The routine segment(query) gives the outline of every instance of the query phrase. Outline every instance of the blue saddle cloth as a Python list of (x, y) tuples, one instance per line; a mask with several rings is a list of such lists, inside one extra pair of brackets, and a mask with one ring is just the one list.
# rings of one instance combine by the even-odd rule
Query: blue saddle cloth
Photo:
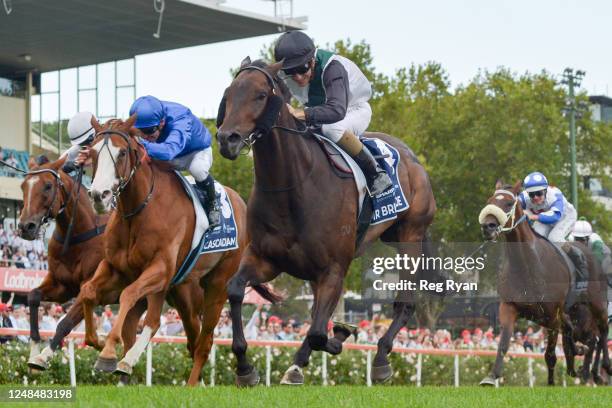
[[(226, 191), (221, 184), (215, 181), (216, 199), (221, 210), (220, 225), (213, 229), (206, 230), (199, 240), (197, 245), (193, 247), (172, 280), (171, 284), (176, 285), (182, 283), (189, 274), (202, 254), (232, 250), (238, 248), (238, 237), (236, 221), (232, 204)], [(195, 186), (191, 185), (188, 180), (177, 172), (177, 174), (183, 183), (186, 193), (195, 205), (201, 205), (199, 201), (199, 196), (195, 190)]]
[(373, 138), (361, 138), (363, 143), (377, 159), (378, 163), (387, 173), (391, 179), (394, 187), (371, 199), (372, 203), (372, 213), (370, 221), (370, 225), (374, 225), (397, 218), (397, 214), (407, 209), (409, 205), (401, 186), (397, 172), (400, 156), (398, 151), (394, 147), (379, 139)]

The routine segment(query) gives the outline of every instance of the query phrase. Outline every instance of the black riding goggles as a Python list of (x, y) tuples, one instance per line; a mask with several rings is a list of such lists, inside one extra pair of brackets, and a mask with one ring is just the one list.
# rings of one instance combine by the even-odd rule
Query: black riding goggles
[(151, 135), (155, 133), (155, 132), (159, 130), (159, 125), (155, 125), (157, 126), (146, 127), (144, 128), (140, 128), (140, 130), (143, 134), (147, 135)]
[(307, 73), (310, 68), (310, 63), (306, 63), (306, 64), (292, 68), (288, 69), (282, 69), (286, 76), (303, 75)]
[(543, 196), (545, 194), (546, 190), (538, 190), (540, 191), (529, 192), (528, 194), (530, 198), (539, 197)]

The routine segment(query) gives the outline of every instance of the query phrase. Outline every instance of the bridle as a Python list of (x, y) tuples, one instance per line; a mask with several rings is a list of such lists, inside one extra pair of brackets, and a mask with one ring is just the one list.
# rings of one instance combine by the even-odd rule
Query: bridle
[[(495, 191), (494, 195), (504, 194), (509, 195), (513, 198), (513, 204), (510, 210), (505, 213), (506, 221), (498, 226), (497, 231), (498, 233), (502, 233), (511, 231), (518, 227), (518, 226), (527, 219), (527, 215), (523, 214), (517, 221), (516, 218), (516, 209), (518, 202), (518, 197), (512, 192), (508, 190), (503, 189), (499, 189)], [(511, 220), (511, 224), (509, 227), (505, 227), (509, 219)]]
[[(39, 169), (23, 173), (26, 177), (46, 173), (51, 174), (54, 178), (55, 182), (55, 186), (50, 203), (46, 208), (46, 214), (42, 217), (38, 228), (43, 225), (47, 223), (48, 221), (57, 217), (64, 213), (67, 205), (66, 199), (62, 197), (62, 195), (57, 193), (61, 190), (65, 196), (69, 196), (61, 177), (58, 172), (52, 169)], [(50, 213), (55, 205), (56, 200), (59, 196), (61, 200), (59, 209), (55, 216)]]
[[(263, 74), (266, 78), (266, 80), (271, 90), (271, 96), (278, 96), (276, 90), (276, 82), (273, 76), (267, 71), (265, 69), (255, 65), (248, 65), (239, 69), (239, 70), (234, 77), (235, 80), (242, 72), (249, 71), (257, 71)], [(240, 151), (243, 147), (247, 147), (247, 151), (243, 154), (248, 154), (254, 145), (264, 134), (261, 130), (255, 127), (251, 133), (245, 138), (241, 139), (241, 143), (242, 145)], [(273, 126), (270, 127), (270, 130), (274, 129), (278, 129), (297, 134), (303, 135), (308, 133), (308, 128), (300, 129), (295, 129), (289, 128), (275, 124), (278, 117), (276, 117)], [(263, 114), (259, 116), (265, 116)]]
[[(142, 163), (145, 156), (139, 156), (138, 148), (133, 149), (130, 143), (130, 136), (123, 131), (110, 129), (100, 131), (96, 134), (96, 138), (101, 135), (104, 139), (103, 144), (100, 150), (106, 148), (113, 163), (115, 173), (119, 180), (118, 186), (110, 191), (113, 196), (113, 200), (117, 201), (122, 193), (127, 187), (133, 178), (136, 172)], [(127, 153), (128, 161), (126, 159), (122, 174), (118, 170), (117, 164), (108, 144), (112, 134), (119, 136), (125, 140), (128, 149)], [(126, 214), (122, 214), (123, 219), (127, 219), (140, 213), (148, 204), (152, 198), (155, 185), (155, 173), (151, 169), (151, 186), (147, 195), (141, 204), (134, 210)], [(131, 165), (127, 178), (122, 176), (127, 170), (129, 165)], [(131, 164), (132, 151), (135, 155), (135, 164)], [(140, 147), (145, 148), (137, 142)]]

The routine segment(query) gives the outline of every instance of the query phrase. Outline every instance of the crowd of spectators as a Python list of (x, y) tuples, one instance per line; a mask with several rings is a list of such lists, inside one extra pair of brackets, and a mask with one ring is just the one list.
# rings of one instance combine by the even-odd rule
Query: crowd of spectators
[(0, 267), (14, 267), (18, 268), (44, 270), (48, 269), (48, 261), (46, 249), (43, 239), (38, 239), (31, 241), (20, 238), (12, 222), (7, 223), (7, 229), (4, 222), (0, 222)]
[[(444, 329), (432, 330), (425, 328), (401, 328), (393, 343), (395, 348), (426, 349), (469, 349), (496, 350), (500, 339), (491, 326), (485, 330), (477, 327), (472, 329), (463, 329), (458, 336), (452, 336), (450, 331)], [(303, 341), (310, 327), (310, 320), (300, 322), (291, 318), (284, 320), (277, 316), (269, 314), (262, 306), (257, 306), (250, 318), (244, 325), (245, 337), (249, 340)], [(528, 326), (525, 332), (516, 331), (511, 339), (509, 352), (527, 352), (544, 353), (546, 334), (544, 329)], [(386, 331), (391, 321), (383, 315), (374, 315), (371, 320), (363, 320), (357, 324), (356, 336), (352, 336), (346, 341), (366, 344), (376, 344)], [(12, 305), (12, 296), (8, 303), (0, 303), (0, 327), (10, 327), (24, 329), (29, 329), (29, 308), (23, 305)], [(39, 325), (41, 330), (55, 330), (59, 321), (65, 316), (66, 308), (54, 303), (45, 303), (39, 309)], [(175, 308), (169, 308), (163, 313), (158, 334), (170, 336), (185, 336), (181, 318)], [(101, 312), (94, 315), (94, 320), (99, 334), (103, 335), (109, 332), (116, 318), (112, 308), (106, 305)], [(214, 331), (214, 336), (218, 338), (232, 338), (232, 322), (228, 309), (223, 309), (218, 323)], [(0, 336), (0, 344), (10, 340), (11, 336)], [(18, 336), (17, 340), (27, 343), (29, 340), (27, 336)], [(328, 325), (329, 336), (333, 336), (333, 325), (330, 321)], [(561, 339), (560, 335), (556, 351), (562, 354)], [(139, 322), (139, 333), (143, 328), (145, 314)], [(84, 323), (82, 322), (75, 330), (84, 332)], [(608, 346), (612, 347), (612, 339)]]

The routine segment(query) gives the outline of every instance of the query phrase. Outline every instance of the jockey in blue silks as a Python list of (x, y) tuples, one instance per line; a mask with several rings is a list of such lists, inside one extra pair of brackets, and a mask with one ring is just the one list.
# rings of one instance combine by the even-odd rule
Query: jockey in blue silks
[(215, 198), (214, 180), (209, 173), (213, 160), (211, 144), (211, 134), (198, 118), (186, 107), (177, 103), (160, 100), (152, 96), (144, 96), (137, 99), (132, 105), (129, 112), (130, 115), (137, 114), (135, 126), (143, 133), (143, 143), (149, 156), (157, 160), (168, 161), (178, 170), (188, 170), (195, 179), (197, 188), (205, 198), (205, 208), (209, 221), (209, 229), (219, 225), (220, 219), (220, 211)]

